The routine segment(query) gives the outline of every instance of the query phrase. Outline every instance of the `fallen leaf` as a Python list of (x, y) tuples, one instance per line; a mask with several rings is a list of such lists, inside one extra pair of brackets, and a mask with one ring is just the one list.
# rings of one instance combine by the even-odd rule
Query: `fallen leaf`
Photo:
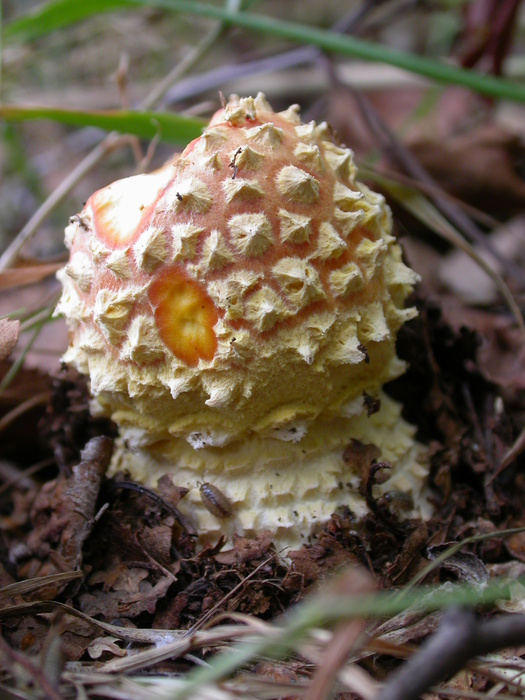
[[(31, 572), (32, 577), (49, 575), (61, 570), (75, 570), (81, 567), (83, 556), (82, 547), (93, 527), (97, 500), (101, 481), (109, 464), (112, 451), (112, 439), (104, 437), (98, 437), (91, 440), (83, 451), (80, 463), (73, 468), (71, 475), (61, 474), (58, 478), (43, 485), (34, 502), (30, 515), (32, 529), (25, 542), (28, 551), (33, 556), (28, 560), (24, 558), (19, 568), (19, 575), (24, 576)], [(57, 583), (40, 592), (40, 597), (44, 599), (54, 598), (65, 585)]]
[(60, 262), (61, 263), (42, 264), (16, 268), (2, 271), (0, 273), (0, 290), (9, 289), (34, 283), (40, 281), (46, 277), (53, 274), (63, 267), (64, 263)]
[(155, 613), (158, 601), (166, 596), (167, 591), (174, 581), (171, 575), (158, 578), (157, 582), (153, 584), (148, 580), (150, 572), (146, 569), (136, 568), (129, 569), (122, 567), (121, 575), (114, 585), (114, 589), (107, 592), (101, 589), (97, 590), (92, 587), (93, 581), (89, 580), (91, 592), (83, 594), (79, 597), (81, 610), (86, 614), (93, 617), (102, 616), (103, 619), (110, 620), (120, 618), (133, 618), (145, 612), (152, 614)]
[[(441, 563), (441, 568), (449, 572), (460, 581), (465, 582), (470, 584), (483, 585), (487, 583), (489, 576), (486, 568), (483, 562), (472, 552), (464, 551), (453, 554)], [(433, 546), (428, 548), (428, 554), (431, 561), (456, 543), (447, 542), (442, 544)]]
[(519, 168), (523, 158), (524, 148), (518, 136), (493, 123), (488, 123), (450, 136), (446, 139), (425, 139), (411, 145), (411, 149), (425, 169), (449, 192), (463, 201), (476, 206), (500, 220), (505, 220), (510, 216), (523, 211), (525, 200), (525, 183), (521, 177)]
[(20, 323), (18, 320), (2, 319), (0, 321), (0, 360), (6, 360), (11, 354), (18, 340), (20, 329)]
[(254, 539), (249, 539), (237, 536), (234, 537), (234, 548), (225, 552), (218, 553), (215, 558), (218, 563), (229, 565), (260, 559), (267, 554), (271, 544), (273, 534), (269, 531), (262, 531)]
[(104, 637), (98, 637), (92, 641), (87, 649), (89, 655), (91, 659), (99, 659), (106, 651), (114, 656), (122, 657), (126, 655), (127, 651), (118, 645), (119, 640), (115, 637), (109, 636)]

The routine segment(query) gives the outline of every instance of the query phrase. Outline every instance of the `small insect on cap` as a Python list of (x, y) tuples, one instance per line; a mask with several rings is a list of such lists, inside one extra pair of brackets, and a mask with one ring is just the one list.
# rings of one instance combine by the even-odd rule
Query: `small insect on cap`
[(60, 275), (64, 289), (59, 309), (68, 319), (71, 343), (64, 359), (91, 378), (91, 389), (102, 411), (113, 418), (138, 445), (179, 436), (195, 447), (222, 445), (254, 434), (298, 441), (318, 417), (329, 418), (365, 392), (372, 393), (403, 370), (395, 352), (395, 332), (416, 313), (403, 305), (418, 276), (401, 262), (401, 252), (391, 233), (391, 215), (382, 197), (358, 181), (351, 151), (341, 145), (327, 124), (301, 123), (297, 106), (276, 114), (261, 93), (255, 98), (233, 98), (212, 119), (208, 128), (176, 158), (154, 173), (123, 179), (95, 193), (65, 231), (71, 259)]

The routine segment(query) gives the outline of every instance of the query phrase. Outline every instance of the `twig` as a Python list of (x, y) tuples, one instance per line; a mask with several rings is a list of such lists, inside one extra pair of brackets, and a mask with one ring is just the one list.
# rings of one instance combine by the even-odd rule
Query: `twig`
[(467, 661), (477, 656), (494, 652), (507, 647), (525, 644), (525, 615), (506, 615), (484, 622), (479, 620), (473, 611), (455, 608), (446, 613), (438, 630), (421, 648), (392, 678), (379, 694), (376, 700), (418, 700), (430, 687), (461, 670)]
[(365, 498), (367, 505), (370, 510), (383, 524), (389, 531), (399, 536), (405, 534), (403, 530), (399, 527), (394, 519), (389, 512), (387, 514), (384, 509), (380, 507), (373, 496), (372, 489), (376, 482), (376, 475), (383, 470), (391, 470), (392, 466), (386, 462), (378, 462), (371, 465), (367, 480), (365, 486)]
[(522, 270), (510, 260), (504, 258), (468, 215), (444, 194), (439, 184), (393, 133), (369, 101), (361, 92), (342, 82), (339, 78), (337, 69), (331, 57), (318, 50), (318, 59), (327, 72), (333, 84), (352, 95), (361, 111), (370, 130), (378, 140), (387, 156), (396, 160), (407, 173), (433, 190), (431, 197), (438, 209), (471, 240), (488, 250), (518, 284), (521, 289), (524, 285)]
[(309, 686), (304, 696), (304, 700), (325, 700), (330, 697), (333, 685), (339, 671), (343, 666), (346, 659), (355, 648), (362, 636), (365, 625), (365, 619), (344, 622), (336, 630), (331, 641), (322, 654), (317, 669)]
[(439, 696), (445, 698), (449, 698), (452, 700), (486, 700), (493, 697), (499, 700), (515, 700), (520, 697), (514, 693), (512, 695), (499, 692), (500, 689), (507, 684), (499, 682), (499, 684), (491, 688), (490, 696), (486, 691), (478, 691), (463, 689), (459, 692), (457, 688), (451, 687), (440, 687), (439, 692)]
[[(461, 58), (462, 67), (473, 68), (476, 64), (484, 70), (489, 70), (496, 75), (502, 75), (503, 64), (510, 51), (519, 7), (521, 0), (506, 0), (505, 2), (477, 3), (478, 7), (471, 7), (466, 10), (466, 21), (462, 31), (463, 39), (467, 49)], [(479, 26), (485, 26), (487, 31), (479, 31)]]
[(209, 48), (211, 48), (224, 29), (224, 24), (220, 22), (208, 32), (194, 49), (177, 64), (168, 75), (160, 81), (144, 99), (140, 104), (139, 107), (145, 110), (149, 109), (158, 103), (171, 87), (199, 61)]
[(361, 162), (357, 162), (358, 169), (361, 174), (365, 173), (367, 179), (373, 179), (375, 173), (378, 173), (386, 178), (396, 181), (413, 189), (418, 189), (422, 194), (426, 194), (431, 198), (442, 197), (450, 202), (453, 206), (464, 211), (471, 219), (488, 228), (496, 228), (502, 224), (498, 219), (442, 189), (439, 184), (433, 183), (423, 183), (416, 178), (404, 173), (387, 168), (382, 164), (375, 166), (373, 170)]
[(271, 73), (304, 64), (311, 63), (317, 57), (317, 48), (306, 46), (276, 55), (260, 58), (234, 65), (227, 65), (207, 71), (183, 80), (172, 89), (167, 92), (162, 105), (167, 106), (189, 99), (213, 89), (222, 84), (247, 76), (252, 76), (262, 73)]
[(13, 598), (33, 594), (43, 589), (53, 583), (67, 583), (84, 577), (84, 573), (80, 570), (52, 574), (50, 575), (19, 581), (9, 584), (0, 588), (0, 598)]
[(425, 0), (396, 0), (396, 2), (389, 3), (390, 7), (385, 8), (380, 17), (377, 18), (369, 22), (363, 29), (368, 35), (372, 35), (377, 32), (383, 30), (387, 27), (391, 26), (394, 22), (400, 18), (403, 18), (406, 13), (416, 9), (423, 4)]
[[(120, 60), (117, 70), (113, 76), (116, 82), (120, 98), (121, 108), (127, 110), (131, 108), (129, 93), (129, 55), (126, 53), (121, 53)], [(143, 159), (142, 147), (138, 136), (129, 136), (129, 142), (135, 161), (137, 165), (141, 163)]]
[[(313, 62), (319, 57), (321, 50), (313, 46), (304, 46), (286, 51), (279, 54), (233, 65), (224, 66), (205, 72), (182, 81), (175, 87), (166, 93), (163, 105), (170, 105), (187, 99), (212, 89), (216, 89), (216, 86), (236, 79), (261, 73), (271, 73)], [(375, 7), (384, 3), (389, 0), (364, 0), (360, 6), (338, 21), (331, 27), (331, 31), (342, 33), (355, 32), (362, 21)]]
[(181, 526), (190, 536), (196, 536), (197, 532), (190, 522), (180, 511), (176, 506), (162, 498), (159, 494), (137, 483), (129, 481), (116, 481), (111, 483), (110, 487), (112, 491), (119, 489), (126, 489), (135, 491), (149, 498), (174, 516)]
[(31, 478), (31, 476), (41, 470), (50, 466), (55, 463), (54, 457), (50, 457), (36, 463), (29, 467), (24, 469), (20, 469), (3, 460), (0, 460), (0, 483), (0, 494), (4, 493), (9, 490), (12, 486), (18, 485), (19, 489), (29, 490), (36, 487), (36, 481)]

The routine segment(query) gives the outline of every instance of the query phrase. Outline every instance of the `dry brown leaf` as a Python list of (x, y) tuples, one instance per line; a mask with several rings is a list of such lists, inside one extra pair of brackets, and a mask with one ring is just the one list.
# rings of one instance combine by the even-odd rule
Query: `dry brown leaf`
[[(32, 577), (49, 575), (61, 570), (74, 570), (80, 567), (83, 555), (82, 550), (83, 544), (93, 528), (96, 503), (102, 478), (109, 464), (113, 445), (111, 439), (106, 437), (92, 438), (83, 451), (80, 463), (73, 468), (71, 475), (61, 474), (56, 480), (45, 483), (34, 501), (30, 515), (32, 529), (25, 542), (27, 553), (33, 555), (27, 560), (20, 563), (19, 575)], [(48, 589), (40, 592), (41, 599), (52, 599), (63, 586), (57, 583), (49, 585)]]
[(10, 289), (35, 283), (57, 272), (64, 265), (63, 261), (59, 263), (41, 264), (5, 270), (0, 272), (0, 290)]
[(20, 323), (18, 320), (2, 319), (0, 321), (0, 360), (6, 360), (11, 354), (18, 340), (20, 329)]
[(138, 568), (127, 568), (122, 565), (121, 570), (121, 575), (115, 583), (111, 591), (96, 589), (91, 585), (93, 581), (89, 580), (91, 592), (80, 595), (79, 599), (82, 611), (89, 616), (102, 616), (106, 621), (122, 617), (131, 619), (145, 612), (154, 614), (159, 600), (165, 597), (169, 588), (173, 582), (173, 575), (158, 577), (155, 583), (150, 582), (148, 569)]
[(412, 144), (411, 149), (421, 163), (444, 188), (459, 198), (502, 220), (522, 211), (525, 201), (525, 184), (519, 173), (519, 165), (522, 161), (524, 149), (519, 137), (495, 124), (487, 123), (475, 129), (453, 135), (446, 139), (427, 139)]
[(221, 552), (215, 556), (215, 560), (220, 564), (233, 566), (242, 562), (257, 560), (266, 556), (271, 545), (272, 535), (271, 531), (263, 530), (254, 539), (248, 539), (238, 536), (234, 536), (234, 548), (225, 552)]
[(105, 636), (103, 637), (98, 637), (91, 642), (87, 650), (91, 659), (99, 659), (106, 651), (115, 656), (121, 657), (126, 655), (126, 650), (117, 645), (118, 638), (111, 636)]
[(300, 574), (305, 583), (309, 585), (324, 577), (327, 572), (337, 571), (343, 567), (358, 565), (359, 561), (355, 553), (336, 540), (332, 535), (327, 532), (330, 526), (335, 527), (334, 519), (327, 526), (326, 531), (321, 532), (317, 541), (310, 546), (304, 546), (300, 550), (287, 552), (287, 555), (293, 563), (295, 573)]

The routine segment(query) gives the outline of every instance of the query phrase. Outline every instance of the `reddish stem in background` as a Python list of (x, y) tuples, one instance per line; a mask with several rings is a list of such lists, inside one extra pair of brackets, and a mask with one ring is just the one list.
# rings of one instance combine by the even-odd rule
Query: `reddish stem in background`
[(494, 75), (502, 75), (504, 62), (511, 50), (513, 34), (521, 0), (480, 0), (467, 5), (464, 10), (465, 24), (464, 22), (463, 37), (464, 45), (461, 63), (463, 67), (470, 68), (485, 59), (488, 68)]

